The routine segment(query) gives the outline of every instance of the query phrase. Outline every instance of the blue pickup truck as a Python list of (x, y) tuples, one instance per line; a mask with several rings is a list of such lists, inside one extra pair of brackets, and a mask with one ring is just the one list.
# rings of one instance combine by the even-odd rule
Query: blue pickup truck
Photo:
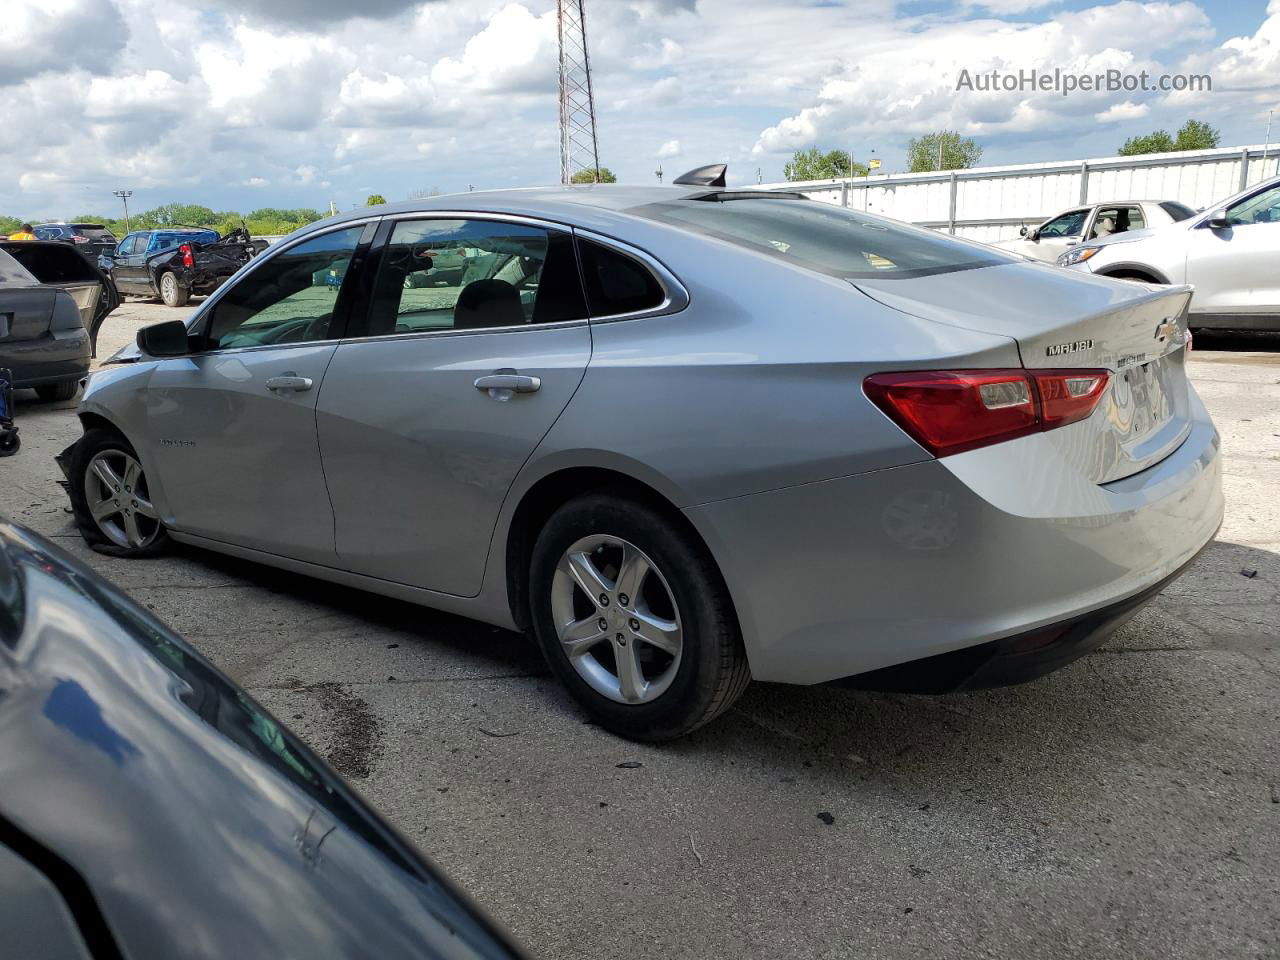
[(191, 296), (211, 293), (253, 256), (265, 249), (265, 241), (251, 239), (246, 229), (236, 229), (222, 238), (215, 230), (191, 228), (165, 228), (131, 232), (122, 239), (112, 252), (99, 257), (99, 264), (111, 273), (120, 293), (158, 298), (168, 306), (179, 307), (186, 305)]

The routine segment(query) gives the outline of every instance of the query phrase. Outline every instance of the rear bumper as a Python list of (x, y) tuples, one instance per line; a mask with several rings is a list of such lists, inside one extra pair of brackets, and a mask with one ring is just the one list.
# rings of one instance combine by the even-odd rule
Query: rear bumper
[(1138, 594), (1097, 610), (1028, 632), (934, 656), (856, 675), (833, 683), (866, 690), (928, 694), (937, 694), (1012, 685), (1031, 681), (1067, 665), (1097, 648), (1194, 563), (1194, 557), (1171, 575)]
[(12, 369), (16, 389), (83, 379), (88, 374), (90, 357), (89, 334), (82, 328), (72, 330), (58, 331), (31, 340), (0, 343), (0, 366)]
[[(1013, 442), (969, 454), (696, 506), (685, 511), (716, 554), (735, 604), (755, 679), (805, 684), (824, 682), (1035, 633), (1078, 620), (1084, 625), (1062, 643), (1086, 645), (1119, 624), (1108, 611), (1159, 587), (1179, 571), (1214, 537), (1223, 513), (1218, 435), (1201, 402), (1192, 394), (1192, 430), (1177, 451), (1143, 473), (1103, 486), (1074, 480), (1042, 451), (1021, 463)], [(1075, 657), (1062, 647), (1063, 663)]]

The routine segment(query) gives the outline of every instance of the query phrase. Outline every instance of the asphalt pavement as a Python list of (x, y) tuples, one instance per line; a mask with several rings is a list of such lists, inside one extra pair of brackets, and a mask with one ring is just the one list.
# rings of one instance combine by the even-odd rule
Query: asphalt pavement
[[(0, 511), (53, 539), (155, 611), (334, 763), (361, 792), (539, 957), (560, 958), (1224, 958), (1280, 957), (1280, 336), (1203, 338), (1198, 338), (1189, 368), (1222, 433), (1228, 515), (1218, 538), (1189, 571), (1103, 648), (1056, 674), (1024, 686), (964, 695), (920, 697), (756, 684), (722, 720), (676, 744), (654, 747), (626, 743), (591, 725), (559, 691), (530, 641), (485, 625), (192, 549), (151, 561), (119, 561), (89, 552), (73, 529), (52, 456), (79, 435), (73, 404), (46, 405), (20, 393), (21, 455), (0, 462)], [(104, 357), (144, 324), (189, 312), (132, 302), (108, 320), (102, 339)]]

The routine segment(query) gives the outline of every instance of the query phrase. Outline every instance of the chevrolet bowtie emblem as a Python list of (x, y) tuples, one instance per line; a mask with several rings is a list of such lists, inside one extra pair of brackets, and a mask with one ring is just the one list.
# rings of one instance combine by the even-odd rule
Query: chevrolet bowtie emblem
[(1179, 337), (1179, 328), (1177, 322), (1172, 318), (1166, 318), (1157, 326), (1154, 336), (1156, 340), (1163, 342), (1168, 338), (1176, 341)]

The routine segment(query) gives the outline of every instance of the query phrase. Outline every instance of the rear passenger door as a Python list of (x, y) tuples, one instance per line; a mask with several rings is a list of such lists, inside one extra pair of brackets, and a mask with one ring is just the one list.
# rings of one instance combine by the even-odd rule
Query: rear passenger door
[(446, 218), (408, 218), (383, 223), (375, 244), (364, 327), (339, 345), (326, 373), (317, 408), (321, 454), (335, 521), (336, 548), (343, 567), (366, 575), (459, 596), (475, 596), (480, 590), (491, 536), (501, 505), (516, 474), (566, 406), (581, 381), (590, 356), (592, 341), (571, 233), (562, 227), (532, 221), (469, 215)]

